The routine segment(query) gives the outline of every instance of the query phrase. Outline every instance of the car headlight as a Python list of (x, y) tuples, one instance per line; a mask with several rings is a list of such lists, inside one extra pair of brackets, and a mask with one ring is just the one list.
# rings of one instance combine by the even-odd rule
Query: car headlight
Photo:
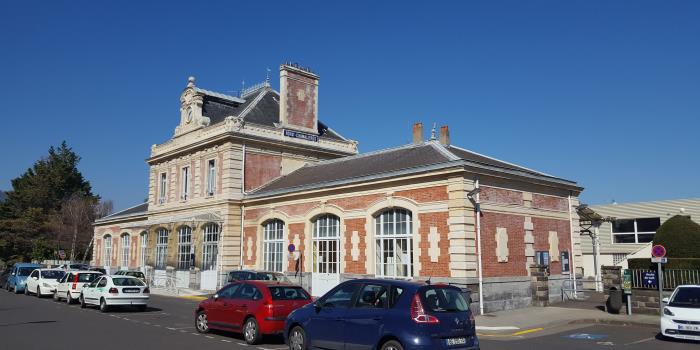
[(664, 315), (673, 316), (675, 316), (675, 314), (669, 309), (665, 307), (664, 307), (663, 311)]
[(48, 283), (44, 282), (43, 281), (42, 286), (45, 287), (49, 288), (51, 287)]

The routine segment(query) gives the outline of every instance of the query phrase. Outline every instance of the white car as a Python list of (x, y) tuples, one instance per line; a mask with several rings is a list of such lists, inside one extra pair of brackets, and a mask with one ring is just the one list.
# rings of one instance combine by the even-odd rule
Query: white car
[(681, 285), (676, 288), (670, 298), (663, 298), (664, 308), (660, 323), (662, 336), (680, 339), (695, 340), (700, 340), (700, 285)]
[(117, 306), (136, 306), (141, 312), (146, 310), (150, 292), (149, 288), (140, 279), (130, 276), (108, 276), (104, 275), (89, 284), (84, 285), (79, 297), (82, 308), (92, 305), (98, 305), (101, 312), (107, 312), (110, 307)]
[(65, 271), (56, 269), (35, 269), (29, 276), (26, 281), (25, 295), (35, 294), (40, 297), (53, 295), (55, 289), (58, 283), (58, 281), (65, 273)]
[(84, 285), (93, 282), (103, 274), (96, 271), (69, 271), (59, 280), (55, 289), (53, 297), (55, 301), (59, 301), (64, 298), (68, 304), (72, 304), (73, 302), (78, 300)]

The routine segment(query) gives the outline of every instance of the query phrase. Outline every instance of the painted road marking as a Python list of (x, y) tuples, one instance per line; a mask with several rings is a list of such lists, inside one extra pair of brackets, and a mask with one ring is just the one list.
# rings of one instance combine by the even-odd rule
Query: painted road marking
[(199, 296), (194, 295), (190, 296), (178, 296), (178, 298), (190, 300), (196, 301), (200, 301), (208, 299), (208, 297), (206, 296)]
[(226, 342), (231, 343), (231, 341), (230, 340), (222, 339), (221, 340), (222, 342)]
[(601, 334), (576, 333), (572, 334), (570, 334), (562, 337), (572, 339), (591, 340), (601, 340), (607, 337), (607, 335)]
[(629, 343), (623, 345), (627, 346), (630, 345), (634, 345), (653, 340), (657, 339), (654, 337), (649, 337), (651, 338), (647, 338), (636, 341)]
[(526, 334), (532, 333), (544, 330), (544, 328), (532, 328), (534, 329), (529, 329), (513, 333), (512, 336), (516, 336)]
[(520, 329), (519, 327), (511, 326), (476, 326), (476, 330), (490, 331), (509, 330), (516, 330)]

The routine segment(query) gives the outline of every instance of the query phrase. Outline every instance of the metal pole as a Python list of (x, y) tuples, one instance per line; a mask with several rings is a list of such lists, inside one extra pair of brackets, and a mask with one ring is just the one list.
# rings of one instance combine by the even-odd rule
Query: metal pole
[(627, 315), (632, 315), (631, 295), (632, 294), (626, 294), (627, 298)]
[(663, 315), (663, 305), (662, 301), (663, 297), (663, 283), (662, 266), (661, 262), (657, 262), (657, 277), (658, 281), (657, 281), (659, 292), (659, 296), (660, 314)]

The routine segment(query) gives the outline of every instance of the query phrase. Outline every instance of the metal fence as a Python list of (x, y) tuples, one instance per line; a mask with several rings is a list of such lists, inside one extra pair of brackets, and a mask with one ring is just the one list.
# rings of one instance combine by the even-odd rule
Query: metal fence
[[(691, 284), (700, 284), (700, 270), (672, 269), (662, 271), (663, 279), (663, 289), (674, 290), (678, 285)], [(632, 288), (637, 289), (658, 289), (658, 283), (649, 283), (656, 280), (657, 271), (653, 270), (637, 269), (631, 269), (632, 275)]]

